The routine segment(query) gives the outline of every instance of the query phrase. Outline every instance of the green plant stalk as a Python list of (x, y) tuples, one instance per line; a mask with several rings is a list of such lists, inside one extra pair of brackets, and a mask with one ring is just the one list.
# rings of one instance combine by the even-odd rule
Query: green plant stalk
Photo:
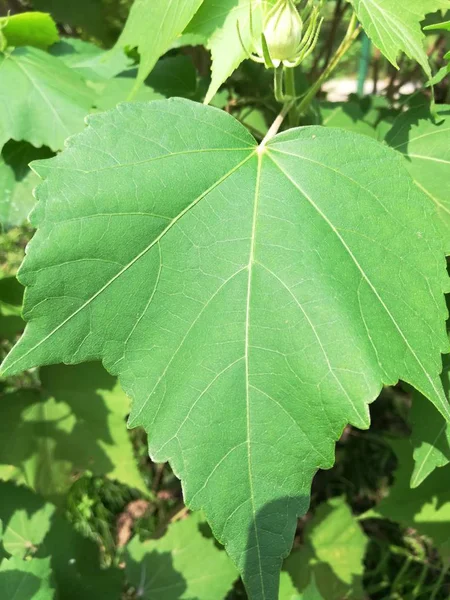
[(296, 109), (297, 115), (300, 116), (307, 111), (312, 101), (320, 89), (322, 85), (329, 77), (338, 65), (341, 60), (350, 48), (358, 36), (360, 31), (360, 27), (357, 22), (356, 13), (353, 13), (348, 28), (347, 32), (343, 40), (329, 64), (316, 81), (308, 91)]
[(284, 102), (283, 81), (283, 66), (280, 66), (275, 69), (274, 78), (274, 93), (275, 99), (279, 102)]
[[(285, 88), (286, 96), (290, 99), (296, 99), (295, 73), (293, 68), (284, 67), (284, 74)], [(288, 114), (289, 124), (290, 127), (297, 127), (297, 115), (296, 111), (291, 109)]]

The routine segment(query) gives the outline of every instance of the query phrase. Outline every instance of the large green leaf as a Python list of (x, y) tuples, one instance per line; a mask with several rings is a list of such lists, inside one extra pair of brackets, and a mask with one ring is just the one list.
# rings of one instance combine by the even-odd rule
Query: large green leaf
[(385, 498), (372, 510), (364, 514), (364, 518), (385, 518), (399, 523), (406, 527), (414, 528), (422, 534), (429, 536), (443, 557), (448, 561), (450, 557), (450, 491), (448, 482), (450, 478), (450, 466), (444, 467), (432, 473), (417, 489), (410, 489), (410, 481), (413, 473), (414, 465), (411, 446), (408, 440), (398, 440), (391, 442), (398, 459), (398, 463), (394, 484), (389, 491), (389, 495)]
[(136, 84), (142, 84), (158, 60), (170, 47), (172, 43), (183, 31), (204, 0), (135, 0), (132, 7), (124, 29), (117, 43), (121, 47), (126, 46), (139, 49), (140, 61)]
[[(260, 38), (262, 27), (262, 8), (274, 4), (275, 0), (224, 0), (219, 3), (214, 0), (204, 0), (202, 5), (189, 25), (186, 31), (189, 35), (194, 34), (204, 39), (207, 47), (211, 50), (212, 58), (212, 80), (204, 102), (209, 103), (222, 84), (233, 72), (246, 57), (246, 52), (241, 43), (238, 33), (238, 24), (244, 46), (249, 50), (254, 50), (254, 41)], [(250, 25), (251, 21), (253, 26), (253, 37)]]
[(368, 403), (376, 398), (382, 385), (404, 379), (425, 394), (448, 417), (448, 405), (440, 382), (441, 352), (448, 348), (444, 322), (447, 313), (442, 293), (449, 285), (435, 210), (408, 176), (401, 155), (367, 137), (332, 128), (312, 127), (286, 132), (259, 148), (244, 127), (224, 112), (180, 99), (142, 104), (128, 104), (89, 119), (90, 126), (58, 157), (33, 165), (45, 182), (39, 187), (32, 222), (38, 229), (21, 270), (20, 281), (28, 286), (24, 314), (29, 323), (25, 335), (6, 360), (3, 373), (12, 374), (37, 365), (102, 358), (107, 369), (121, 376), (121, 383), (134, 401), (130, 424), (145, 426), (149, 434), (150, 452), (155, 461), (169, 460), (183, 482), (186, 503), (194, 509), (203, 508), (213, 529), (242, 572), (251, 598), (275, 598), (278, 591), (278, 570), (292, 543), (297, 515), (307, 510), (311, 480), (318, 467), (328, 468), (333, 464), (334, 444), (348, 421), (361, 428), (369, 425)]
[(405, 163), (415, 182), (428, 197), (435, 207), (444, 225), (444, 234), (446, 238), (446, 248), (450, 250), (450, 134), (450, 106), (438, 106), (436, 120), (434, 120), (427, 105), (409, 109), (398, 117), (386, 137), (386, 142), (405, 156)]
[(28, 165), (31, 161), (50, 157), (54, 154), (47, 148), (35, 148), (30, 144), (11, 140), (4, 146), (0, 160), (0, 227), (20, 226), (25, 222), (35, 203), (33, 195), (33, 190), (40, 179), (29, 169)]
[(138, 591), (139, 597), (148, 600), (156, 598), (163, 600), (222, 600), (231, 588), (237, 576), (235, 568), (225, 553), (215, 547), (214, 541), (203, 536), (199, 529), (201, 517), (194, 515), (183, 521), (171, 525), (161, 539), (142, 542), (136, 537), (127, 545), (126, 570), (129, 581)]
[(116, 382), (100, 365), (93, 363), (71, 367), (61, 366), (48, 367), (41, 370), (42, 391), (23, 390), (0, 397), (0, 436), (2, 440), (0, 451), (0, 477), (13, 479), (27, 484), (43, 496), (56, 501), (69, 489), (76, 476), (88, 469), (96, 475), (105, 475), (146, 492), (145, 487), (136, 466), (132, 448), (126, 429), (125, 418), (129, 411), (129, 401)]
[(0, 565), (0, 598), (7, 600), (52, 600), (54, 597), (54, 591), (50, 581), (51, 571), (49, 558), (26, 560), (16, 557), (3, 560)]
[(399, 53), (403, 52), (409, 57), (417, 61), (423, 68), (427, 74), (431, 76), (431, 71), (424, 45), (425, 38), (420, 25), (426, 14), (442, 9), (450, 9), (450, 0), (350, 0), (365, 31), (375, 44), (394, 66), (398, 67), (397, 60)]
[(285, 563), (285, 567), (298, 589), (306, 591), (311, 584), (314, 576), (319, 591), (325, 600), (333, 600), (347, 598), (362, 598), (364, 594), (362, 584), (362, 578), (364, 571), (364, 558), (368, 540), (352, 513), (350, 508), (342, 498), (335, 498), (319, 507), (312, 520), (308, 522), (305, 532), (305, 541), (300, 550), (294, 551)]
[(92, 106), (92, 93), (78, 74), (66, 66), (58, 59), (36, 48), (27, 47), (0, 54), (0, 111), (2, 115), (0, 122), (0, 148), (11, 138), (17, 141), (24, 140), (38, 147), (44, 145), (55, 151), (63, 148), (64, 140), (71, 135), (82, 130), (84, 126), (84, 118)]

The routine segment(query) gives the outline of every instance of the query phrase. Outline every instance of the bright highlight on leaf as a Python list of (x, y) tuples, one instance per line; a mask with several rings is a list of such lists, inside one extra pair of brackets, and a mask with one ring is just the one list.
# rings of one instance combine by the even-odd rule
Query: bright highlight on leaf
[(222, 542), (243, 575), (250, 598), (277, 599), (279, 569), (292, 544), (297, 517), (308, 509), (311, 480), (317, 469), (332, 466), (335, 442), (348, 422), (363, 429), (369, 425), (368, 403), (376, 398), (382, 385), (403, 379), (422, 391), (448, 419), (448, 405), (440, 381), (441, 353), (449, 348), (444, 323), (447, 314), (443, 294), (448, 285), (442, 242), (433, 206), (411, 180), (398, 153), (368, 138), (340, 130), (312, 127), (291, 130), (258, 147), (246, 129), (226, 113), (183, 100), (123, 105), (110, 112), (90, 117), (88, 126), (57, 158), (33, 164), (43, 181), (31, 222), (38, 228), (20, 272), (20, 281), (28, 287), (23, 315), (29, 322), (25, 334), (4, 363), (4, 374), (12, 374), (37, 365), (102, 359), (109, 372), (119, 374), (123, 387), (134, 400), (130, 424), (144, 426), (149, 434), (150, 454), (157, 463), (168, 460), (183, 483), (186, 503), (193, 509), (203, 508), (217, 538)]
[(20, 46), (33, 46), (45, 50), (53, 44), (59, 41), (59, 36), (55, 22), (49, 14), (38, 12), (28, 12), (0, 18), (0, 26), (1, 34), (5, 37), (7, 46), (17, 47)]

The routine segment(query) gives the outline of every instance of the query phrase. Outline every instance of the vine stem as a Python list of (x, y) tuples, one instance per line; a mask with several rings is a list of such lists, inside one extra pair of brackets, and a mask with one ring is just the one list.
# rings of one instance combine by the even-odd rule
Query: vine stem
[(322, 85), (329, 77), (358, 36), (360, 31), (360, 27), (357, 22), (356, 13), (353, 13), (345, 36), (332, 59), (319, 77), (309, 90), (297, 108), (297, 114), (300, 115), (305, 113)]

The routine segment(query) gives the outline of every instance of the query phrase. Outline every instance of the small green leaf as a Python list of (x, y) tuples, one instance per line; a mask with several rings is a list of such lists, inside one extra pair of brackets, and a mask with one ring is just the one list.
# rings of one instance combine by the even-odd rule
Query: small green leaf
[(324, 600), (317, 587), (313, 576), (312, 580), (302, 593), (299, 593), (293, 584), (291, 577), (287, 572), (283, 571), (280, 578), (280, 585), (279, 600)]
[[(8, 535), (9, 548), (14, 550), (17, 557), (34, 555), (32, 561), (51, 558), (52, 575), (57, 597), (66, 600), (105, 600), (118, 599), (121, 593), (123, 576), (121, 570), (115, 567), (100, 569), (99, 548), (92, 540), (84, 538), (63, 518), (53, 513), (54, 508), (51, 504), (47, 504), (37, 495), (25, 487), (17, 486), (10, 482), (0, 482), (0, 517), (5, 527), (5, 536)], [(15, 527), (13, 532), (10, 523)]]
[(446, 21), (446, 22), (437, 23), (424, 27), (424, 30), (428, 31), (439, 30), (443, 30), (450, 31), (450, 21)]
[(199, 529), (202, 519), (199, 515), (193, 515), (186, 519), (171, 525), (161, 539), (141, 542), (136, 535), (127, 547), (126, 572), (129, 580), (136, 589), (139, 597), (148, 600), (159, 598), (166, 600), (219, 600), (224, 599), (237, 577), (237, 573), (226, 553), (215, 546), (214, 540), (203, 537)]
[(421, 29), (421, 22), (427, 14), (441, 9), (446, 10), (450, 9), (450, 0), (376, 0), (350, 0), (363, 27), (369, 37), (394, 66), (398, 68), (397, 58), (400, 52), (404, 52), (408, 57), (418, 62), (431, 78), (431, 70), (424, 46), (425, 37)]
[(0, 482), (0, 491), (1, 503), (0, 516), (4, 527), (2, 542), (5, 549), (9, 554), (23, 558), (30, 554), (34, 554), (39, 546), (43, 541), (50, 528), (51, 520), (55, 510), (54, 506), (48, 503), (43, 503), (41, 499), (29, 492), (26, 488), (9, 483)]
[(11, 140), (4, 146), (0, 160), (0, 227), (6, 228), (24, 225), (35, 203), (33, 191), (39, 181), (38, 177), (29, 169), (28, 165), (31, 161), (50, 157), (54, 154), (47, 148), (35, 148), (30, 144)]
[[(202, 5), (189, 25), (186, 30), (186, 34), (198, 36), (205, 40), (207, 48), (211, 50), (212, 58), (212, 80), (205, 99), (205, 103), (210, 103), (213, 97), (225, 81), (247, 56), (245, 49), (241, 45), (238, 33), (238, 22), (243, 43), (248, 51), (253, 51), (255, 41), (260, 39), (262, 28), (262, 9), (274, 4), (276, 0), (224, 0), (219, 3), (214, 0), (204, 0)], [(252, 21), (253, 37), (250, 27)]]
[(133, 4), (124, 29), (117, 43), (119, 47), (137, 48), (141, 58), (139, 66), (136, 85), (142, 84), (153, 68), (157, 61), (170, 47), (172, 43), (184, 30), (204, 0), (185, 0), (181, 3), (177, 0), (136, 0)]
[(37, 147), (45, 145), (55, 151), (63, 148), (65, 138), (84, 129), (84, 118), (92, 106), (92, 94), (80, 76), (65, 65), (58, 59), (38, 49), (28, 47), (18, 48), (9, 53), (0, 53), (0, 110), (2, 117), (0, 124), (0, 149), (11, 138), (17, 141), (24, 140)]
[[(411, 479), (411, 487), (418, 487), (435, 468), (447, 465), (450, 461), (450, 427), (441, 414), (434, 409), (423, 397), (420, 393), (414, 390), (411, 415), (412, 433), (412, 440), (414, 447), (414, 456), (415, 464)], [(450, 387), (450, 355), (445, 355), (443, 361), (442, 383), (448, 399)]]
[[(368, 540), (344, 499), (334, 498), (318, 508), (312, 520), (307, 524), (305, 534), (305, 542), (299, 551), (294, 551), (284, 564), (298, 590), (304, 590), (304, 600), (316, 598), (322, 595), (324, 600), (336, 600), (336, 598), (361, 598), (363, 593), (362, 580), (364, 569), (364, 558), (367, 546)], [(315, 578), (316, 585), (311, 581), (311, 577)]]
[(369, 512), (364, 514), (364, 518), (383, 518), (395, 521), (406, 527), (415, 528), (419, 533), (430, 537), (444, 560), (450, 560), (450, 491), (448, 483), (450, 476), (450, 466), (446, 466), (433, 472), (420, 486), (414, 489), (409, 488), (414, 467), (414, 463), (411, 444), (406, 440), (390, 442), (398, 459), (398, 465), (395, 475), (394, 485), (390, 488), (388, 496)]
[(448, 285), (443, 246), (435, 210), (412, 181), (398, 153), (369, 138), (334, 128), (310, 127), (286, 131), (259, 148), (246, 129), (226, 113), (182, 99), (129, 105), (89, 118), (90, 125), (56, 158), (33, 164), (45, 181), (37, 190), (38, 203), (31, 220), (38, 229), (21, 270), (20, 281), (28, 286), (24, 314), (29, 323), (22, 339), (3, 364), (5, 375), (39, 365), (101, 358), (110, 372), (120, 375), (122, 386), (134, 400), (130, 424), (144, 426), (149, 433), (150, 454), (157, 463), (169, 460), (183, 483), (186, 503), (195, 510), (203, 508), (214, 531), (242, 572), (250, 598), (277, 598), (279, 569), (292, 544), (297, 516), (308, 507), (311, 480), (318, 467), (329, 468), (334, 461), (334, 445), (348, 421), (361, 428), (369, 427), (368, 403), (376, 398), (383, 383), (392, 385), (400, 378), (420, 389), (448, 419), (450, 409), (440, 382), (441, 351), (447, 351), (445, 291)]
[(6, 17), (0, 18), (0, 28), (7, 41), (7, 45), (15, 47), (24, 46), (33, 46), (45, 50), (50, 46), (58, 41), (59, 37), (56, 25), (52, 18), (49, 14), (38, 12), (27, 12)]
[(13, 558), (3, 560), (0, 565), (0, 598), (7, 600), (52, 600), (55, 596), (53, 588), (50, 581), (51, 577), (50, 558), (24, 560), (18, 557), (11, 557)]
[(438, 106), (436, 122), (432, 117), (428, 106), (418, 106), (410, 109), (399, 116), (386, 136), (386, 142), (392, 147), (403, 154), (405, 158), (405, 164), (417, 185), (429, 199), (436, 210), (444, 226), (443, 233), (447, 250), (450, 250), (450, 146), (449, 142), (450, 120), (450, 106)]
[(61, 496), (67, 492), (76, 476), (88, 469), (96, 475), (104, 475), (145, 492), (146, 488), (137, 469), (130, 440), (126, 429), (125, 418), (129, 411), (129, 401), (114, 379), (104, 371), (100, 365), (93, 363), (71, 367), (61, 365), (42, 369), (40, 375), (43, 388), (41, 393), (29, 390), (24, 390), (4, 395), (0, 400), (0, 436), (3, 441), (0, 451), (0, 476), (25, 483), (44, 497), (60, 502)]

